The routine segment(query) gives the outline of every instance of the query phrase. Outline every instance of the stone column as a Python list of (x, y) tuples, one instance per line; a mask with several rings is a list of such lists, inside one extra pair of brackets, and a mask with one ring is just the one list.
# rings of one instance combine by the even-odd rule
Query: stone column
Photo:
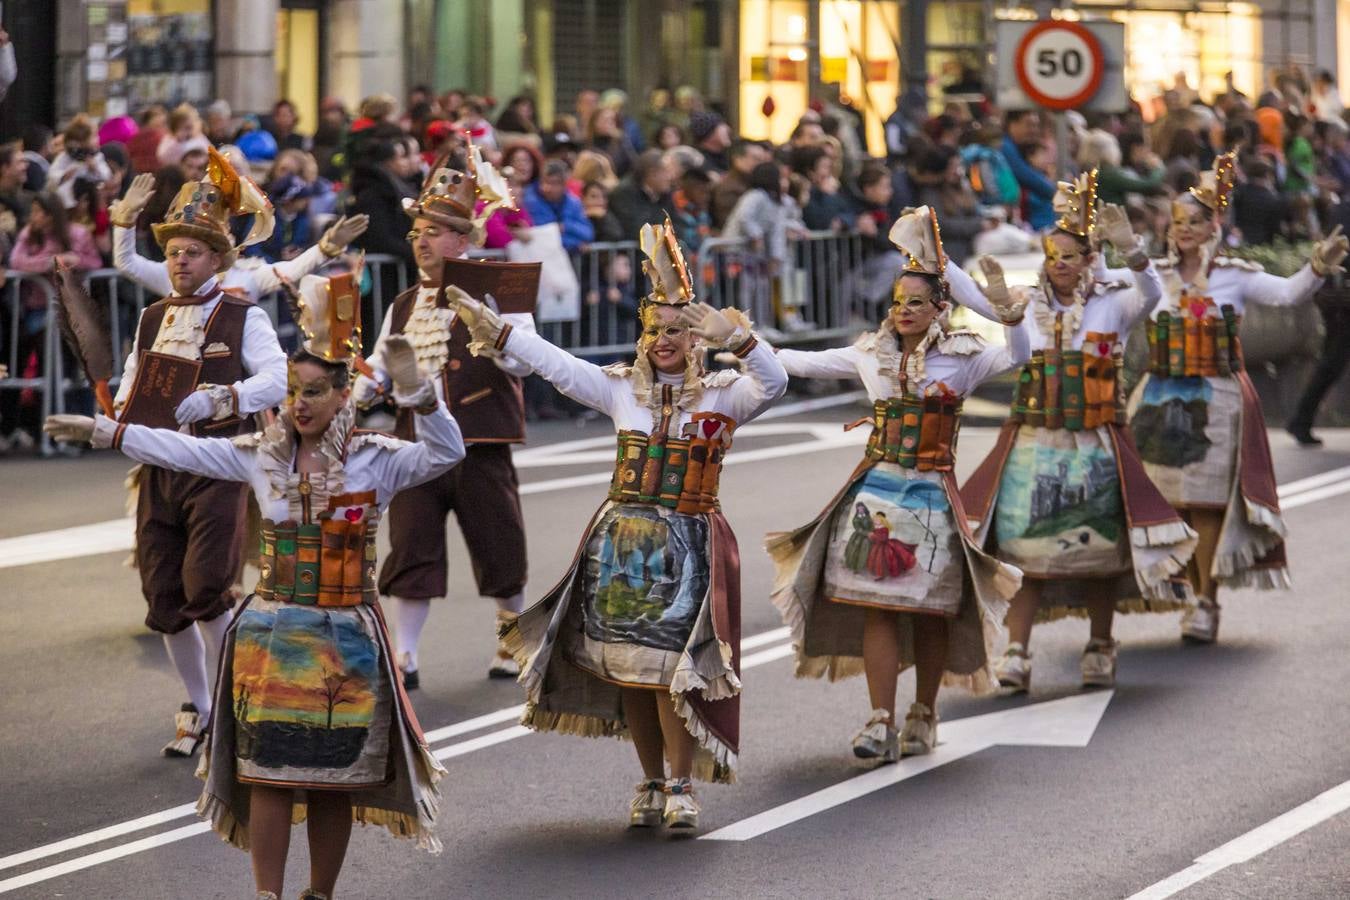
[(381, 0), (333, 0), (329, 6), (328, 33), (328, 92), (343, 99), (350, 108), (355, 108), (364, 97), (378, 93), (389, 93), (399, 100), (400, 106), (405, 98), (405, 75), (402, 49), (404, 44), (404, 4)]
[(278, 0), (217, 0), (215, 22), (216, 96), (229, 102), (235, 114), (269, 112), (277, 97), (276, 62), (275, 58)]

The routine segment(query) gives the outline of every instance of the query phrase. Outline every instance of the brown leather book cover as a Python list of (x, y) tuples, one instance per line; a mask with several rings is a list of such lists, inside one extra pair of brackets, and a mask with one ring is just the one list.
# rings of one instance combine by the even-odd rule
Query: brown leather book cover
[(522, 263), (458, 259), (445, 259), (441, 284), (457, 286), (475, 300), (482, 301), (485, 295), (492, 294), (500, 313), (533, 313), (537, 304), (542, 264), (537, 262)]
[(179, 426), (174, 414), (177, 407), (196, 387), (202, 362), (154, 352), (146, 352), (140, 357), (134, 383), (119, 421), (128, 423), (177, 430)]

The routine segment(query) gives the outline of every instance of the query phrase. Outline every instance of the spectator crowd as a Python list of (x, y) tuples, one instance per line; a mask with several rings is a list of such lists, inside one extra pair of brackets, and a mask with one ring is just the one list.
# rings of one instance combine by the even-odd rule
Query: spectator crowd
[[(294, 104), (282, 98), (263, 116), (236, 116), (223, 100), (204, 108), (152, 106), (98, 123), (79, 115), (55, 132), (33, 123), (18, 142), (0, 148), (0, 270), (51, 274), (56, 260), (76, 270), (111, 266), (113, 246), (108, 210), (138, 173), (154, 173), (155, 195), (136, 223), (136, 250), (147, 258), (162, 258), (150, 231), (184, 183), (202, 178), (213, 145), (262, 186), (277, 211), (273, 236), (246, 251), (264, 264), (293, 258), (317, 241), (330, 219), (362, 212), (371, 218), (359, 248), (413, 264), (404, 205), (440, 159), (464, 169), (469, 141), (507, 175), (517, 208), (499, 210), (486, 225), (485, 247), (501, 252), (530, 239), (535, 226), (557, 224), (564, 250), (581, 258), (584, 309), (634, 310), (640, 290), (631, 257), (620, 253), (581, 254), (593, 245), (635, 240), (641, 225), (671, 219), (692, 258), (714, 236), (741, 241), (775, 279), (785, 277), (797, 260), (791, 241), (812, 232), (854, 235), (866, 258), (851, 282), (862, 314), (872, 316), (888, 296), (898, 259), (887, 233), (903, 209), (925, 203), (937, 211), (947, 252), (957, 265), (979, 254), (1031, 252), (1056, 216), (1051, 206), (1061, 157), (1073, 168), (1098, 168), (1101, 200), (1123, 204), (1154, 254), (1164, 254), (1171, 197), (1190, 188), (1219, 152), (1238, 151), (1240, 183), (1232, 200), (1232, 241), (1250, 245), (1317, 238), (1346, 217), (1340, 198), (1350, 197), (1350, 129), (1332, 74), (1289, 67), (1270, 72), (1266, 89), (1254, 98), (1233, 89), (1205, 100), (1180, 79), (1149, 108), (1136, 105), (1123, 114), (1069, 115), (1068, 147), (1056, 147), (1049, 121), (1036, 112), (1000, 112), (976, 93), (928, 96), (911, 88), (885, 123), (884, 155), (868, 156), (862, 116), (836, 88), (805, 111), (782, 146), (742, 137), (692, 89), (657, 90), (640, 106), (618, 89), (581, 91), (568, 112), (541, 124), (530, 96), (499, 103), (458, 90), (412, 89), (402, 103), (388, 94), (368, 97), (354, 111), (334, 97), (321, 102), (318, 122), (302, 122)], [(19, 377), (38, 367), (46, 312), (41, 292), (24, 293), (17, 317), (4, 305), (3, 336), (17, 331)], [(22, 393), (0, 390), (0, 450), (32, 443)], [(775, 296), (775, 327), (784, 333), (813, 328), (785, 288)], [(979, 82), (969, 71), (960, 83)]]

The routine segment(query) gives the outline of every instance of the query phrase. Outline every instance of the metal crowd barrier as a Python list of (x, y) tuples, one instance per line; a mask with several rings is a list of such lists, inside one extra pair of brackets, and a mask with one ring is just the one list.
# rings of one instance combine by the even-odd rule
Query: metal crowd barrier
[[(716, 307), (734, 306), (744, 311), (779, 344), (830, 339), (859, 331), (859, 316), (868, 317), (850, 277), (864, 260), (858, 236), (820, 232), (789, 239), (787, 263), (778, 267), (744, 242), (710, 237), (689, 256), (696, 296)], [(580, 290), (579, 314), (570, 320), (538, 322), (541, 336), (579, 356), (603, 363), (630, 355), (638, 334), (637, 303), (649, 290), (637, 242), (593, 243), (571, 257)], [(67, 395), (88, 388), (64, 347), (55, 323), (57, 286), (49, 276), (10, 271), (0, 295), (0, 340), (9, 375), (0, 380), (0, 401), (11, 392), (31, 392), (37, 396), (41, 418), (67, 410)], [(141, 311), (157, 297), (116, 269), (98, 269), (85, 275), (89, 294), (105, 309), (114, 366), (111, 388), (116, 392)], [(367, 347), (373, 344), (391, 302), (410, 285), (408, 266), (398, 257), (374, 254), (364, 258), (371, 283), (364, 313)], [(298, 334), (282, 295), (273, 293), (259, 299), (288, 351), (296, 345)], [(25, 321), (22, 297), (24, 285), (41, 292), (45, 306), (37, 345), (24, 336), (38, 333), (30, 314)], [(23, 377), (32, 348), (39, 350), (39, 372)], [(506, 255), (502, 250), (477, 250), (475, 258), (500, 259)], [(789, 326), (783, 312), (795, 308), (800, 316)], [(57, 449), (43, 436), (42, 453), (50, 456)], [(19, 405), (6, 403), (3, 415), (14, 415)], [(79, 405), (88, 408), (87, 394)]]

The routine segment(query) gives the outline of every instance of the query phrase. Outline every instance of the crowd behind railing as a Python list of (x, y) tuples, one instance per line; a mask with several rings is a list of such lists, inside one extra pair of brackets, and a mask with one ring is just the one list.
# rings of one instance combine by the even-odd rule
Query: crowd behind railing
[[(1154, 253), (1164, 254), (1170, 197), (1189, 188), (1218, 152), (1238, 150), (1242, 175), (1232, 203), (1232, 241), (1274, 256), (1346, 219), (1341, 197), (1350, 197), (1350, 133), (1332, 75), (1290, 68), (1271, 72), (1268, 88), (1254, 100), (1233, 89), (1205, 102), (1180, 79), (1154, 103), (1117, 115), (1069, 115), (1068, 147), (1056, 148), (1047, 122), (1034, 112), (998, 113), (977, 89), (978, 73), (968, 72), (942, 98), (907, 90), (885, 125), (885, 155), (868, 156), (862, 116), (837, 90), (806, 110), (783, 145), (735, 137), (725, 120), (692, 89), (655, 90), (639, 111), (621, 90), (581, 91), (573, 110), (541, 128), (530, 97), (515, 97), (503, 105), (465, 93), (415, 88), (401, 106), (392, 96), (371, 96), (353, 114), (335, 97), (324, 100), (312, 133), (285, 99), (264, 116), (235, 116), (222, 100), (203, 109), (150, 107), (99, 123), (77, 116), (56, 133), (34, 123), (20, 143), (0, 146), (0, 255), (9, 283), (0, 296), (0, 342), (7, 371), (0, 383), (0, 451), (33, 446), (42, 413), (86, 400), (68, 392), (79, 380), (52, 329), (55, 264), (87, 272), (93, 296), (106, 303), (120, 365), (139, 311), (152, 297), (112, 269), (113, 228), (108, 211), (138, 173), (154, 173), (155, 194), (135, 223), (137, 252), (161, 259), (151, 231), (183, 184), (204, 176), (209, 145), (221, 148), (265, 190), (277, 213), (272, 238), (247, 250), (258, 266), (294, 258), (318, 240), (328, 222), (341, 215), (366, 214), (371, 225), (355, 246), (367, 253), (367, 340), (374, 339), (387, 304), (416, 277), (403, 206), (438, 159), (462, 166), (468, 141), (508, 175), (516, 208), (499, 210), (486, 224), (482, 255), (530, 260), (542, 230), (555, 229), (573, 274), (574, 300), (539, 315), (542, 334), (593, 359), (619, 358), (632, 347), (637, 299), (645, 288), (634, 237), (644, 223), (671, 219), (689, 256), (698, 293), (718, 305), (739, 305), (777, 341), (829, 338), (857, 332), (886, 302), (899, 258), (886, 235), (903, 208), (928, 203), (940, 216), (946, 250), (956, 265), (982, 253), (1011, 254), (1035, 250), (1038, 233), (1052, 224), (1056, 159), (1098, 169), (1101, 199), (1124, 204)], [(286, 341), (294, 334), (284, 301), (264, 298)], [(534, 397), (530, 410), (537, 416), (564, 415), (568, 407)]]

